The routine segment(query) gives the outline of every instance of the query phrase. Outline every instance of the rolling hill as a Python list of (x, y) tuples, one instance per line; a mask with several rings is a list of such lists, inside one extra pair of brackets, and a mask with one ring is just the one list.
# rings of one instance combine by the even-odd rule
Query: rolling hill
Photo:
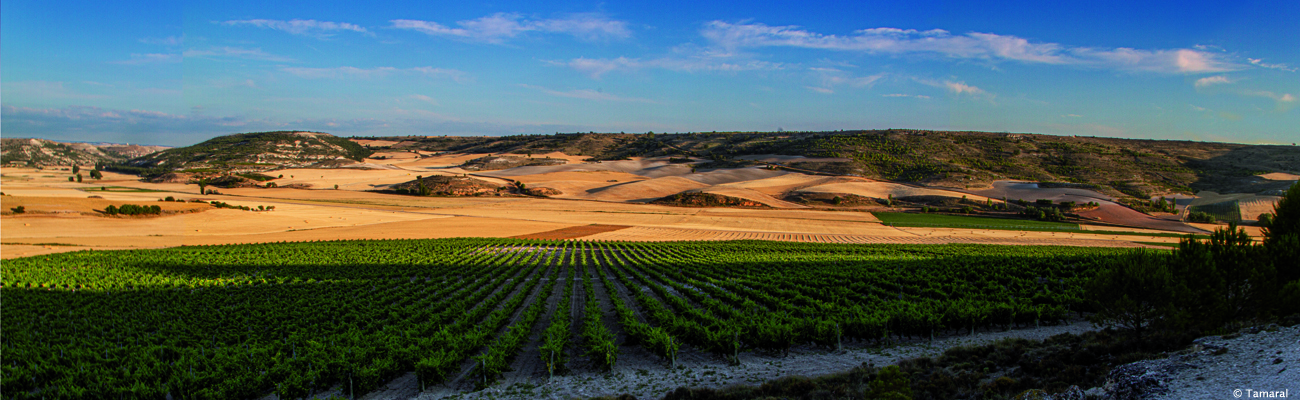
[(373, 152), (350, 140), (325, 133), (280, 131), (236, 134), (217, 137), (195, 145), (171, 149), (135, 158), (115, 166), (110, 169), (125, 172), (132, 172), (147, 176), (175, 172), (252, 172), (283, 168), (328, 168), (357, 163), (369, 156)]
[(165, 146), (149, 146), (107, 143), (58, 142), (44, 139), (6, 138), (0, 140), (0, 163), (9, 166), (30, 166), (35, 167), (81, 165), (92, 165), (121, 162), (134, 157), (139, 157), (169, 148)]
[(1238, 192), (1263, 193), (1285, 183), (1250, 178), (1268, 172), (1300, 173), (1300, 147), (1290, 146), (1003, 133), (895, 130), (811, 132), (719, 132), (676, 134), (585, 133), (496, 137), (387, 137), (353, 138), (373, 149), (439, 151), (460, 153), (539, 154), (556, 151), (571, 155), (590, 157), (593, 161), (627, 159), (631, 157), (682, 156), (711, 161), (699, 168), (731, 168), (764, 164), (804, 172), (861, 176), (876, 179), (960, 188), (988, 187), (993, 181), (1007, 179), (1074, 184), (1118, 197), (1148, 198), (1152, 196), (1210, 190), (1225, 193)]

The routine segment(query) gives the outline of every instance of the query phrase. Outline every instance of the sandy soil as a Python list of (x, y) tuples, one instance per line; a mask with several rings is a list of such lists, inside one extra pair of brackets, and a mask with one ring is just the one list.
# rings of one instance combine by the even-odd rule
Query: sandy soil
[(392, 146), (399, 142), (384, 140), (377, 140), (355, 139), (350, 139), (354, 142), (359, 144), (363, 146), (386, 147)]
[(574, 198), (579, 198), (602, 201), (623, 202), (646, 202), (674, 194), (694, 189), (706, 188), (708, 185), (683, 177), (669, 176), (592, 189), (582, 196), (574, 195)]
[(863, 180), (859, 182), (831, 183), (803, 188), (801, 192), (824, 193), (845, 193), (868, 197), (885, 199), (891, 196), (895, 197), (914, 196), (942, 196), (960, 198), (964, 196), (974, 201), (984, 201), (988, 199), (986, 196), (939, 189), (923, 188), (892, 183)]
[(1272, 180), (1287, 181), (1291, 181), (1300, 180), (1300, 175), (1287, 173), (1277, 172), (1257, 175), (1265, 179)]
[(483, 175), (510, 177), (525, 175), (532, 175), (559, 172), (580, 172), (603, 171), (620, 172), (653, 178), (669, 176), (682, 176), (690, 173), (690, 167), (685, 164), (671, 164), (665, 159), (644, 159), (640, 160), (605, 161), (593, 163), (570, 164), (553, 166), (536, 166), (520, 167), (497, 171), (485, 171)]
[(799, 173), (788, 174), (769, 178), (723, 184), (717, 186), (720, 187), (729, 187), (751, 189), (773, 196), (779, 196), (785, 193), (802, 188), (843, 181), (852, 181), (852, 178), (842, 178), (813, 176)]
[[(287, 186), (293, 184), (307, 184), (313, 189), (333, 189), (334, 185), (338, 185), (340, 190), (369, 190), (386, 189), (391, 185), (406, 182), (413, 180), (419, 175), (434, 175), (434, 173), (401, 169), (389, 169), (373, 170), (348, 168), (332, 169), (288, 169), (269, 171), (264, 174), (276, 177), (283, 175), (283, 178), (272, 180), (279, 186)], [(229, 190), (217, 189), (225, 192)]]
[(802, 205), (777, 199), (770, 195), (752, 189), (729, 187), (709, 187), (711, 188), (702, 189), (701, 192), (721, 195), (739, 198), (754, 201), (775, 208), (810, 208)]
[(1279, 196), (1256, 196), (1252, 198), (1239, 201), (1241, 217), (1244, 221), (1256, 221), (1261, 213), (1274, 213), (1276, 202), (1282, 198)]
[[(26, 213), (14, 217), (36, 217), (42, 214), (84, 213), (90, 215), (98, 215), (108, 206), (120, 206), (126, 204), (132, 204), (146, 206), (158, 205), (164, 213), (193, 212), (212, 209), (211, 205), (204, 203), (159, 202), (156, 198), (145, 201), (140, 201), (146, 199), (118, 200), (106, 198), (81, 198), (65, 196), (52, 197), (20, 196), (7, 195), (0, 197), (0, 206), (5, 210), (20, 206), (25, 208)], [(110, 217), (104, 214), (104, 218), (148, 218), (146, 217)], [(105, 193), (91, 192), (90, 196), (101, 196)], [(120, 196), (108, 196), (116, 199)]]
[[(402, 169), (289, 169), (272, 173), (280, 184), (304, 183), (329, 189), (246, 188), (220, 189), (223, 195), (198, 195), (197, 185), (178, 183), (145, 183), (132, 176), (107, 173), (104, 180), (79, 184), (66, 181), (69, 171), (4, 168), (2, 181), (0, 204), (8, 208), (40, 196), (50, 210), (83, 211), (101, 209), (107, 203), (159, 204), (166, 208), (193, 206), (180, 203), (157, 203), (157, 199), (170, 195), (183, 199), (215, 200), (248, 207), (275, 206), (275, 211), (259, 212), (219, 209), (187, 214), (144, 218), (109, 218), (64, 214), (32, 214), (0, 217), (6, 246), (55, 242), (74, 246), (5, 247), (3, 257), (91, 248), (146, 248), (185, 245), (303, 240), (517, 236), (592, 224), (630, 226), (634, 228), (583, 236), (589, 240), (713, 240), (736, 239), (787, 240), (857, 243), (997, 243), (1135, 246), (1134, 241), (1170, 242), (1178, 239), (1114, 235), (917, 228), (900, 229), (881, 225), (869, 212), (810, 210), (775, 198), (789, 190), (852, 192), (874, 197), (934, 194), (961, 197), (962, 192), (877, 182), (855, 177), (822, 177), (756, 168), (708, 171), (691, 175), (688, 167), (659, 160), (632, 160), (543, 167), (528, 167), (491, 172), (535, 186), (554, 187), (565, 192), (556, 199), (520, 197), (416, 197), (361, 191), (426, 175), (464, 173), (456, 168)], [(698, 190), (755, 200), (784, 209), (681, 208), (638, 203), (689, 190)], [(435, 157), (377, 160), (373, 163), (412, 168), (402, 163), (447, 164), (482, 155), (440, 155)], [(103, 186), (157, 191), (86, 191)], [(103, 196), (104, 200), (86, 199), (89, 195)], [(32, 205), (34, 211), (47, 206)]]

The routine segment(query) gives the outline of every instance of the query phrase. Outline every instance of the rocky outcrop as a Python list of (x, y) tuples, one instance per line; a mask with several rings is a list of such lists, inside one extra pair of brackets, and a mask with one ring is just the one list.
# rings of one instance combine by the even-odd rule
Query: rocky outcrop
[(765, 204), (750, 200), (722, 195), (709, 193), (697, 192), (686, 192), (668, 196), (651, 202), (653, 204), (686, 207), (743, 207), (768, 208)]
[(505, 187), (488, 182), (483, 180), (465, 176), (455, 176), (437, 175), (439, 176), (419, 177), (415, 180), (393, 185), (392, 189), (401, 194), (448, 196), (472, 196), (495, 195), (501, 194)]

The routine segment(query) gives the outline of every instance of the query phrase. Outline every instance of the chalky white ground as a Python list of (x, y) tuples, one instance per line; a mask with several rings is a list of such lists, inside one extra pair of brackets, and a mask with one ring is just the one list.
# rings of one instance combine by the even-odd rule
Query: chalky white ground
[[(722, 358), (705, 353), (683, 351), (676, 369), (671, 369), (654, 357), (644, 353), (643, 349), (624, 347), (622, 356), (611, 373), (581, 372), (548, 380), (544, 377), (508, 377), (501, 382), (481, 391), (466, 392), (440, 387), (429, 388), (414, 398), (425, 400), (449, 398), (474, 399), (567, 399), (609, 395), (630, 394), (639, 399), (658, 399), (679, 387), (697, 387), (720, 388), (738, 384), (757, 385), (769, 380), (790, 376), (812, 377), (843, 372), (867, 363), (882, 367), (908, 358), (937, 355), (951, 347), (985, 344), (1005, 338), (1022, 338), (1039, 341), (1061, 333), (1080, 333), (1095, 329), (1090, 323), (1078, 321), (1063, 325), (1010, 330), (978, 331), (974, 334), (906, 342), (883, 348), (867, 347), (867, 343), (845, 343), (845, 351), (837, 352), (823, 347), (799, 346), (791, 350), (788, 356), (759, 352), (747, 352), (740, 355), (741, 365), (735, 367)], [(409, 398), (405, 396), (385, 396), (382, 390), (364, 398), (372, 399)]]
[[(1247, 389), (1258, 392), (1289, 391), (1288, 398), (1300, 397), (1300, 325), (1284, 327), (1274, 332), (1261, 331), (1255, 334), (1243, 334), (1238, 338), (1226, 339), (1215, 336), (1200, 339), (1196, 342), (1209, 346), (1225, 346), (1228, 352), (1214, 356), (1212, 351), (1204, 351), (1191, 354), (1179, 361), (1197, 367), (1181, 371), (1166, 382), (1169, 392), (1155, 398), (1160, 399), (1210, 399), (1265, 398), (1269, 397), (1254, 397)], [(1241, 397), (1234, 396), (1234, 390), (1241, 390)]]

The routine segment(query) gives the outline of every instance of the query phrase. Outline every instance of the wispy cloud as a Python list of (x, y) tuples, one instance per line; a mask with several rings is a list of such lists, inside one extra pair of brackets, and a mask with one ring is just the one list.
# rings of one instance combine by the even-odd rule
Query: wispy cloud
[(809, 68), (819, 81), (819, 87), (829, 90), (833, 87), (839, 86), (864, 87), (870, 87), (878, 81), (885, 77), (884, 73), (867, 76), (853, 76), (852, 74), (836, 68), (819, 67)]
[(252, 20), (232, 20), (221, 23), (230, 26), (247, 25), (262, 28), (283, 31), (294, 35), (309, 36), (323, 38), (331, 36), (336, 32), (345, 31), (351, 31), (361, 33), (369, 33), (364, 27), (349, 23), (297, 19), (287, 20), (250, 19)]
[(578, 89), (566, 91), (560, 91), (534, 85), (522, 84), (519, 86), (527, 88), (534, 89), (553, 96), (583, 99), (587, 100), (602, 101), (634, 102), (653, 103), (650, 99), (623, 97), (597, 90), (585, 89)]
[(975, 86), (968, 85), (963, 82), (946, 81), (942, 83), (942, 87), (955, 94), (984, 95), (989, 94), (985, 91)]
[(1290, 103), (1296, 101), (1296, 97), (1288, 93), (1283, 93), (1281, 94), (1269, 91), (1247, 91), (1242, 93), (1249, 96), (1263, 97), (1272, 99), (1279, 102)]
[(1066, 65), (1123, 70), (1169, 73), (1208, 73), (1235, 70), (1241, 68), (1230, 62), (1221, 54), (1191, 49), (1173, 49), (1143, 50), (1127, 48), (1110, 48), (1072, 47), (1054, 43), (1037, 43), (1014, 36), (974, 32), (958, 35), (939, 29), (921, 31), (909, 29), (877, 28), (859, 30), (850, 35), (823, 34), (806, 30), (796, 26), (771, 26), (760, 23), (730, 23), (722, 21), (713, 21), (706, 24), (701, 34), (715, 45), (728, 49), (768, 47), (791, 47), (895, 55), (918, 54), (933, 54), (955, 59), (1004, 60), (1038, 64)]
[(436, 106), (440, 104), (436, 100), (429, 96), (418, 94), (413, 94), (407, 97), (434, 105)]
[(115, 64), (132, 65), (154, 64), (167, 63), (173, 63), (180, 62), (182, 58), (182, 54), (178, 53), (156, 53), (136, 54), (132, 53), (130, 59), (110, 62)]
[(813, 86), (805, 86), (805, 88), (806, 88), (813, 91), (824, 94), (833, 94), (834, 92), (835, 91), (829, 88)]
[(1253, 65), (1264, 68), (1281, 70), (1291, 72), (1296, 72), (1297, 68), (1291, 67), (1285, 64), (1277, 63), (1265, 63), (1262, 59), (1248, 58), (1247, 60)]
[(94, 94), (84, 93), (67, 86), (64, 82), (54, 81), (16, 81), (3, 83), (4, 96), (9, 99), (20, 99), (28, 101), (37, 100), (67, 99), (82, 100), (105, 99), (109, 96)]
[(1213, 76), (1209, 77), (1201, 78), (1195, 81), (1194, 86), (1198, 88), (1206, 87), (1218, 84), (1226, 84), (1232, 82), (1225, 76)]
[(190, 49), (183, 52), (183, 57), (210, 58), (234, 58), (278, 62), (288, 62), (295, 61), (291, 58), (267, 53), (258, 48), (246, 48), (230, 47), (215, 47), (204, 49)]
[(900, 98), (898, 97), (907, 98), (928, 99), (932, 98), (930, 96), (909, 94), (893, 93), (895, 94), (886, 94), (881, 97), (887, 97)]
[(615, 71), (628, 71), (649, 68), (663, 69), (682, 72), (734, 72), (741, 71), (782, 69), (784, 64), (754, 60), (728, 60), (720, 58), (704, 57), (667, 57), (644, 60), (636, 58), (619, 57), (612, 59), (601, 59), (579, 58), (570, 60), (566, 62), (549, 62), (555, 65), (564, 65), (597, 79), (607, 73)]
[(417, 20), (399, 19), (390, 21), (392, 28), (412, 30), (435, 36), (449, 36), (494, 43), (499, 43), (529, 32), (555, 33), (570, 35), (583, 40), (591, 41), (613, 39), (624, 39), (630, 37), (631, 33), (626, 22), (610, 19), (602, 15), (589, 13), (571, 15), (563, 18), (549, 19), (531, 19), (517, 13), (499, 13), (475, 19), (458, 21), (453, 28), (436, 22)]
[(400, 68), (390, 67), (360, 68), (348, 66), (343, 67), (323, 68), (291, 67), (281, 67), (282, 71), (304, 78), (315, 79), (368, 78), (380, 78), (396, 74), (412, 74), (433, 77), (443, 77), (452, 79), (458, 82), (464, 82), (470, 79), (467, 74), (460, 70), (429, 67)]

